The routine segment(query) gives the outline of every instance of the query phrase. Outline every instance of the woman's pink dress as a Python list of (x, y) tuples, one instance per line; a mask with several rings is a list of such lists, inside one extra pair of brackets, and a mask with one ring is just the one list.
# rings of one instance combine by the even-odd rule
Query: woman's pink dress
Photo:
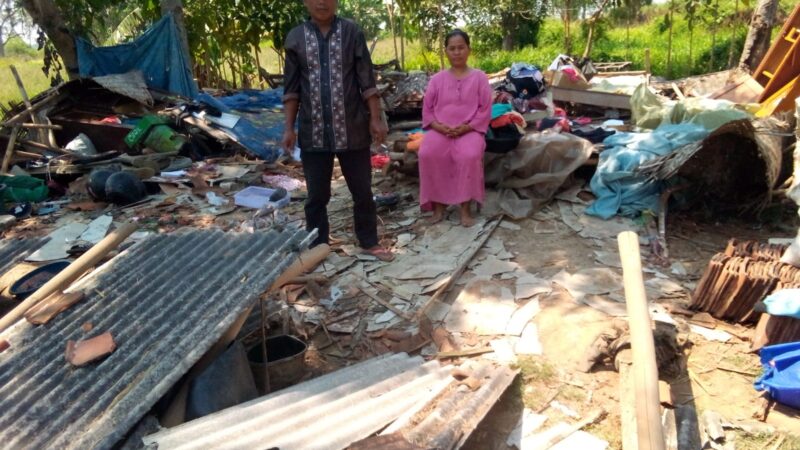
[[(432, 77), (425, 93), (422, 120), (423, 127), (426, 131), (419, 152), (420, 192), (420, 204), (423, 210), (431, 210), (433, 202), (449, 205), (459, 204), (472, 200), (483, 203), (485, 196), (483, 164), (483, 155), (485, 148), (485, 133), (490, 123), (492, 92), (486, 74), (473, 68), (464, 78), (458, 79), (448, 70), (443, 70)], [(454, 128), (467, 122), (473, 130), (457, 138), (451, 138), (432, 129), (431, 124), (435, 121)]]

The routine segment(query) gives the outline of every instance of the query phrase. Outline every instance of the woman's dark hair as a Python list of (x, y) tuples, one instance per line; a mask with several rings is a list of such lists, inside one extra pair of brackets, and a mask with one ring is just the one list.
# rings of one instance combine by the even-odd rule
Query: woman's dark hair
[(470, 39), (467, 33), (460, 29), (454, 29), (448, 33), (445, 37), (445, 47), (448, 47), (449, 41), (452, 37), (461, 36), (466, 43), (469, 48), (470, 44)]

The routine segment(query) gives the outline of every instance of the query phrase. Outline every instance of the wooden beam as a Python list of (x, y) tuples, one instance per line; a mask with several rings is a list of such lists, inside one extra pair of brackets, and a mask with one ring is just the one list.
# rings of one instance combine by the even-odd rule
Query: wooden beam
[[(15, 66), (11, 65), (10, 69), (15, 80), (25, 106), (30, 115), (31, 121), (34, 124), (39, 124), (39, 120), (37, 118), (21, 78), (16, 70)], [(48, 143), (53, 147), (57, 147), (55, 136), (51, 129), (28, 127), (31, 128), (41, 130), (34, 133), (39, 139)]]
[(51, 146), (34, 141), (28, 140), (20, 140), (20, 144), (31, 147), (54, 152), (67, 155), (71, 153), (65, 149), (56, 147), (51, 147)]
[(47, 97), (38, 102), (34, 105), (29, 108), (27, 107), (22, 111), (4, 122), (2, 124), (3, 127), (10, 127), (24, 121), (29, 114), (34, 113), (46, 106), (59, 97), (58, 93), (54, 92)]
[(57, 130), (61, 130), (64, 128), (60, 125), (52, 124), (29, 123), (28, 123), (23, 123), (18, 125), (23, 128), (34, 129), (40, 129)]
[(665, 450), (665, 441), (662, 428), (658, 382), (658, 372), (652, 326), (643, 280), (638, 235), (631, 230), (618, 234), (618, 242), (623, 271), (624, 286), (629, 322), (633, 363), (632, 370), (635, 391), (636, 419), (638, 442), (638, 448), (642, 450)]
[(571, 89), (550, 86), (549, 88), (553, 96), (553, 100), (558, 101), (576, 103), (618, 109), (630, 110), (630, 96), (596, 91)]
[(2, 164), (0, 168), (0, 173), (7, 174), (11, 160), (13, 156), (18, 135), (20, 130), (20, 126), (14, 126), (12, 130), (11, 135), (8, 142)]

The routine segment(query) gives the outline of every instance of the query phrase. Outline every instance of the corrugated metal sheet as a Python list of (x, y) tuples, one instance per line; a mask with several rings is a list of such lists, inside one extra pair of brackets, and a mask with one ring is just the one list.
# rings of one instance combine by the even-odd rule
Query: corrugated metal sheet
[(93, 80), (108, 90), (138, 101), (146, 105), (152, 106), (154, 101), (148, 89), (143, 73), (139, 70), (135, 70), (130, 72), (122, 74), (116, 74), (94, 77)]
[(379, 430), (415, 404), (431, 396), (435, 388), (450, 377), (450, 369), (434, 361), (426, 363), (419, 357), (410, 357), (404, 353), (375, 358), (297, 385), (261, 398), (146, 437), (146, 445), (157, 444), (158, 449), (248, 449), (277, 447), (283, 450), (313, 450), (340, 449)]
[[(306, 246), (312, 237), (306, 231), (290, 230), (251, 234), (230, 234), (208, 230), (194, 230), (170, 235), (157, 235), (143, 241), (121, 254), (80, 282), (77, 288), (86, 292), (86, 298), (44, 326), (34, 327), (22, 321), (1, 335), (11, 342), (11, 348), (0, 355), (0, 441), (4, 448), (25, 449), (57, 448), (62, 449), (109, 448), (116, 444), (213, 344), (294, 259), (296, 252)], [(92, 337), (110, 330), (119, 347), (101, 362), (78, 368), (71, 367), (64, 359), (66, 340)], [(94, 327), (88, 334), (80, 326), (88, 321)]]
[(48, 238), (31, 238), (29, 239), (5, 239), (0, 242), (0, 277), (9, 270), (47, 242)]
[(435, 397), (417, 404), (386, 429), (383, 434), (399, 433), (411, 443), (424, 448), (447, 449), (460, 448), (515, 378), (518, 372), (506, 366), (485, 361), (481, 362), (470, 361), (471, 377), (480, 380), (480, 386), (474, 392), (467, 386), (454, 381), (436, 391)]

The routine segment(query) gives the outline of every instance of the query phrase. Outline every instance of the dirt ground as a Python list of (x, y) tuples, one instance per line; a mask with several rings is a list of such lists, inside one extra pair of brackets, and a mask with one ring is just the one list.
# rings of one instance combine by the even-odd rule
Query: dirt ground
[[(555, 293), (540, 301), (543, 310), (535, 317), (544, 351), (543, 356), (519, 362), (523, 374), (495, 406), (464, 447), (473, 450), (510, 449), (505, 440), (516, 424), (524, 407), (538, 411), (546, 408), (549, 401), (555, 399), (583, 415), (598, 408), (604, 408), (609, 414), (600, 424), (592, 426), (588, 431), (608, 441), (611, 449), (622, 449), (620, 431), (619, 376), (612, 367), (597, 367), (590, 373), (583, 373), (576, 369), (586, 350), (600, 332), (608, 326), (610, 317), (601, 312), (574, 302), (567, 296)], [(735, 337), (727, 343), (712, 342), (692, 334), (692, 346), (688, 352), (688, 368), (697, 377), (690, 377), (691, 397), (699, 415), (706, 410), (714, 410), (730, 421), (753, 421), (752, 415), (761, 402), (752, 384), (761, 367), (757, 355), (749, 351), (749, 344)], [(723, 248), (730, 237), (765, 240), (772, 237), (792, 237), (789, 231), (734, 222), (719, 224), (698, 224), (685, 215), (670, 220), (668, 231), (671, 260), (683, 262), (689, 274), (680, 281), (691, 283), (700, 278), (710, 257)], [(590, 245), (566, 226), (559, 226), (556, 234), (543, 236), (526, 235), (534, 228), (534, 220), (529, 219), (518, 222), (522, 231), (497, 230), (497, 235), (512, 246), (519, 262), (530, 272), (549, 278), (564, 268), (571, 272), (588, 267), (602, 267), (595, 259)], [(800, 434), (800, 423), (797, 419), (797, 411), (782, 409), (770, 412), (767, 423), (781, 433)], [(773, 437), (758, 432), (748, 433), (739, 432), (736, 448), (766, 448)], [(789, 436), (778, 449), (800, 448), (800, 441)], [(667, 301), (685, 307), (690, 303), (688, 298)], [(742, 374), (718, 368), (736, 369)]]
[[(538, 298), (541, 310), (533, 319), (537, 326), (543, 355), (517, 358), (520, 374), (467, 441), (465, 448), (472, 450), (503, 450), (512, 448), (505, 442), (526, 408), (548, 416), (548, 423), (576, 421), (550, 405), (553, 399), (584, 417), (601, 408), (607, 412), (604, 419), (586, 430), (609, 443), (609, 449), (621, 449), (620, 377), (611, 364), (597, 366), (589, 373), (581, 372), (578, 367), (598, 334), (610, 327), (613, 318), (596, 309), (577, 303), (565, 289), (554, 289), (551, 293)], [(688, 370), (682, 375), (668, 380), (675, 389), (682, 386), (684, 402), (694, 405), (699, 415), (706, 410), (716, 411), (729, 422), (750, 423), (761, 402), (751, 383), (761, 371), (757, 355), (749, 351), (749, 342), (736, 336), (726, 343), (708, 341), (696, 334), (690, 334), (691, 346), (686, 349)], [(686, 274), (675, 274), (650, 255), (647, 247), (642, 247), (643, 266), (662, 270), (687, 290), (683, 296), (648, 300), (686, 308), (690, 301), (689, 294), (702, 275), (712, 255), (723, 250), (729, 238), (765, 240), (776, 237), (793, 237), (797, 228), (796, 210), (790, 204), (773, 208), (771, 219), (764, 222), (727, 220), (718, 222), (695, 219), (690, 214), (674, 214), (669, 217), (667, 231), (670, 262), (680, 262)], [(616, 252), (614, 239), (581, 236), (558, 216), (558, 207), (551, 207), (553, 212), (545, 228), (536, 217), (512, 222), (521, 229), (497, 228), (492, 237), (501, 240), (521, 269), (548, 281), (562, 271), (573, 273), (583, 269), (609, 267), (597, 261), (596, 251)], [(736, 433), (736, 449), (800, 449), (800, 424), (797, 411), (775, 408), (766, 422), (779, 433), (765, 433), (763, 424)], [(372, 356), (370, 348), (357, 346), (347, 357), (330, 356), (341, 346), (348, 347), (351, 343), (346, 335), (331, 336), (319, 330), (308, 339), (307, 363), (310, 369), (307, 379)], [(390, 223), (409, 220), (399, 212), (416, 206), (416, 181), (412, 179), (399, 182), (377, 176), (375, 192), (399, 192), (403, 198), (399, 211), (380, 211), (384, 244), (391, 246), (399, 233), (413, 233), (421, 237), (428, 226), (424, 220), (390, 230)], [(333, 238), (352, 245), (351, 199), (340, 179), (335, 184), (334, 197), (329, 210)], [(161, 232), (185, 225), (176, 211), (169, 218), (158, 210), (152, 229)], [(247, 216), (238, 213), (208, 218), (208, 224), (235, 230)], [(444, 301), (452, 303), (472, 273), (467, 272), (451, 289)], [(31, 219), (13, 231), (36, 235), (40, 224)], [(302, 201), (296, 201), (286, 208), (285, 213), (298, 217), (302, 216)], [(739, 330), (738, 335), (746, 338), (752, 334), (752, 328)], [(0, 301), (0, 312), (10, 304)], [(777, 436), (785, 436), (777, 448)], [(198, 220), (209, 216), (197, 215)]]
[[(608, 328), (613, 318), (600, 311), (574, 301), (567, 291), (555, 289), (550, 295), (538, 298), (542, 309), (535, 318), (543, 351), (542, 356), (520, 357), (517, 364), (521, 373), (472, 434), (464, 448), (472, 450), (500, 450), (511, 449), (506, 440), (519, 421), (525, 408), (547, 415), (549, 423), (576, 421), (549, 406), (555, 400), (583, 416), (602, 408), (607, 414), (604, 419), (586, 430), (609, 443), (609, 449), (622, 449), (620, 409), (620, 377), (611, 364), (596, 366), (589, 374), (577, 370), (585, 353), (600, 332)], [(779, 408), (771, 410), (766, 424), (754, 421), (753, 415), (761, 403), (759, 395), (753, 388), (752, 383), (761, 370), (757, 354), (750, 352), (748, 338), (753, 333), (751, 328), (738, 327), (738, 336), (725, 343), (709, 341), (693, 333), (689, 335), (691, 345), (685, 351), (688, 370), (676, 378), (667, 379), (675, 392), (681, 392), (682, 404), (692, 404), (699, 415), (708, 410), (719, 413), (725, 420), (742, 425), (746, 430), (731, 431), (737, 449), (800, 449), (800, 422), (795, 411)], [(733, 220), (714, 222), (685, 213), (670, 215), (667, 230), (670, 262), (679, 262), (686, 269), (686, 275), (676, 275), (651, 255), (646, 247), (642, 247), (643, 267), (658, 267), (687, 290), (683, 296), (648, 300), (685, 308), (690, 304), (690, 295), (714, 254), (723, 250), (730, 238), (760, 240), (793, 237), (797, 226), (796, 212), (791, 205), (778, 206), (768, 224)], [(616, 248), (597, 247), (600, 241), (605, 247), (616, 246), (615, 240), (600, 240), (581, 237), (564, 222), (555, 219), (555, 232), (539, 233), (541, 223), (530, 218), (513, 222), (521, 227), (518, 231), (499, 227), (492, 236), (503, 241), (507, 250), (514, 254), (514, 261), (528, 272), (548, 280), (563, 270), (572, 273), (582, 269), (607, 267), (595, 259), (595, 251), (616, 251)], [(333, 370), (342, 362), (312, 351), (309, 359), (317, 374)], [(378, 179), (376, 191), (415, 192), (413, 182), (396, 183)], [(451, 289), (446, 301), (452, 303), (464, 285), (464, 278)], [(424, 233), (425, 221), (419, 221), (411, 227), (411, 232)], [(339, 211), (349, 211), (345, 192), (345, 203), (334, 207)], [(330, 341), (324, 336), (316, 335), (314, 341), (322, 344)], [(449, 219), (455, 222), (455, 213)]]

